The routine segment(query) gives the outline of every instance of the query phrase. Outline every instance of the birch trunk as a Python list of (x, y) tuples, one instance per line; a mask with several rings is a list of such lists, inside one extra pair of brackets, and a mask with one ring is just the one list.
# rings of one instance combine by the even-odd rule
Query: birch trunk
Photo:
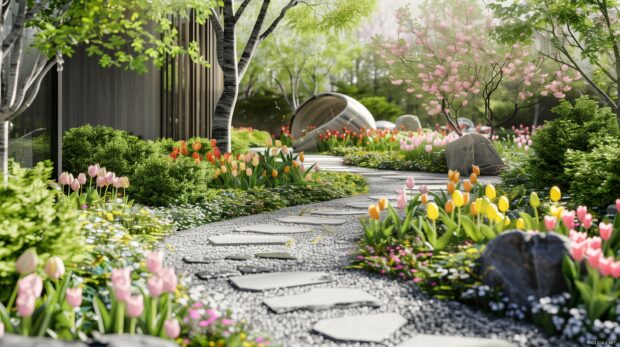
[(8, 151), (9, 121), (0, 121), (0, 168), (2, 172), (3, 178), (3, 185), (5, 188), (8, 184)]

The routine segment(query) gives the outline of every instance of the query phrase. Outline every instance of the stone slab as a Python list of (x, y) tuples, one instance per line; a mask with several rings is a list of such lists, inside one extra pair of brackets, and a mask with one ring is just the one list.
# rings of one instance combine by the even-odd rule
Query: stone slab
[(363, 213), (364, 213), (368, 212), (366, 211), (368, 207), (372, 202), (351, 202), (346, 204), (347, 207), (362, 209), (364, 209)]
[(518, 346), (503, 340), (467, 337), (453, 336), (432, 335), (420, 334), (398, 345), (397, 347), (476, 347), (516, 347)]
[(197, 277), (202, 280), (209, 280), (217, 278), (225, 278), (233, 276), (237, 276), (241, 274), (239, 271), (233, 270), (217, 270), (213, 271), (204, 271), (197, 273), (196, 274)]
[(382, 304), (378, 299), (363, 291), (358, 289), (348, 288), (315, 288), (306, 293), (295, 295), (266, 298), (264, 302), (271, 310), (277, 313), (281, 313), (299, 310), (316, 310), (360, 306), (364, 305), (367, 306), (378, 307)]
[(242, 290), (253, 291), (263, 291), (272, 289), (292, 287), (316, 284), (332, 282), (333, 278), (328, 273), (322, 272), (308, 272), (303, 271), (299, 272), (279, 272), (231, 277), (230, 280), (234, 286)]
[(236, 254), (232, 255), (229, 255), (225, 257), (226, 260), (241, 261), (245, 261), (249, 260), (253, 258), (253, 256), (248, 254)]
[(259, 253), (255, 254), (256, 259), (257, 258), (270, 259), (285, 260), (297, 260), (298, 258), (288, 253), (282, 252), (275, 252), (271, 253)]
[(383, 313), (381, 314), (375, 314), (343, 317), (330, 319), (324, 319), (317, 322), (313, 328), (315, 331), (335, 340), (344, 341), (371, 342), (380, 343), (400, 328), (406, 324), (407, 320), (399, 314), (393, 313)]
[(374, 200), (378, 200), (382, 198), (385, 198), (391, 201), (396, 201), (398, 196), (399, 195), (393, 194), (382, 194), (380, 195), (373, 195), (369, 196), (369, 199)]
[(336, 216), (340, 216), (355, 215), (365, 214), (365, 211), (355, 210), (333, 209), (323, 208), (325, 209), (314, 210), (316, 211), (310, 212), (314, 215)]
[(259, 225), (245, 226), (236, 228), (235, 231), (240, 232), (250, 232), (268, 234), (282, 234), (303, 233), (312, 231), (312, 228), (308, 227), (292, 226), (288, 225), (270, 224), (257, 224)]
[(341, 225), (347, 222), (346, 220), (340, 219), (328, 218), (308, 216), (289, 216), (278, 219), (279, 222), (288, 223), (302, 224), (317, 225)]
[(447, 175), (439, 176), (420, 176), (422, 177), (415, 175), (385, 175), (380, 177), (382, 178), (398, 180), (405, 180), (411, 177), (413, 177), (416, 183), (418, 186), (418, 182), (433, 181), (440, 181), (445, 182), (449, 181)]
[(182, 258), (183, 262), (187, 263), (188, 264), (210, 264), (215, 262), (219, 260), (219, 259), (210, 258), (204, 257), (191, 257), (187, 256)]
[(396, 173), (387, 172), (381, 171), (367, 171), (369, 172), (364, 172), (360, 173), (361, 175), (371, 177), (382, 177), (384, 176), (393, 174), (396, 175)]
[(258, 266), (246, 265), (248, 266), (241, 266), (237, 267), (237, 269), (240, 273), (244, 275), (251, 274), (255, 274), (272, 272), (272, 270), (271, 269), (266, 267)]
[(252, 235), (225, 234), (227, 235), (222, 235), (210, 237), (208, 239), (211, 243), (217, 246), (244, 245), (283, 245), (293, 240), (291, 238), (280, 236)]

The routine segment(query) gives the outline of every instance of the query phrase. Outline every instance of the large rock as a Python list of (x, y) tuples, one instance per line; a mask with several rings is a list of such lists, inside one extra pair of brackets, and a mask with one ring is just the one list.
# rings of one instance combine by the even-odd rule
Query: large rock
[(383, 120), (379, 120), (381, 121), (376, 121), (376, 128), (378, 129), (391, 130), (395, 129), (396, 125), (393, 123), (389, 121)]
[(345, 128), (354, 132), (359, 132), (362, 128), (369, 129), (375, 129), (376, 127), (374, 118), (368, 109), (356, 100), (348, 96), (337, 93), (323, 93), (313, 97), (300, 106), (296, 111), (291, 122), (291, 135), (297, 141), (292, 145), (296, 151), (311, 151), (316, 149), (319, 141), (319, 135), (324, 134), (327, 130), (336, 131), (341, 131)]
[(407, 131), (416, 131), (422, 128), (420, 121), (418, 117), (413, 115), (405, 115), (403, 116), (402, 116), (397, 119), (395, 124), (397, 129)]
[(568, 241), (564, 236), (554, 233), (528, 233), (517, 230), (505, 231), (487, 245), (481, 256), (482, 265), (481, 274), (485, 284), (502, 287), (505, 294), (514, 302), (520, 305), (529, 306), (528, 297), (538, 298), (560, 294), (566, 290), (566, 284), (562, 272), (562, 262), (569, 249)]
[(448, 169), (455, 170), (467, 175), (470, 174), (472, 165), (476, 165), (480, 167), (481, 175), (497, 175), (501, 170), (504, 165), (497, 151), (488, 138), (476, 133), (470, 133), (464, 135), (458, 139), (449, 143), (446, 149), (446, 159)]

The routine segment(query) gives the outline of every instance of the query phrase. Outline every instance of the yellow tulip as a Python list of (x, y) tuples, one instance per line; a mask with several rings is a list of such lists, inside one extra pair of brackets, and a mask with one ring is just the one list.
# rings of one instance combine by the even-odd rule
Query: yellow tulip
[(246, 168), (246, 170), (245, 171), (247, 176), (252, 176), (253, 173), (251, 168)]
[(523, 218), (519, 218), (516, 222), (516, 228), (519, 229), (524, 230), (525, 228), (525, 222)]
[(486, 215), (489, 220), (495, 221), (498, 219), (498, 215), (501, 213), (498, 210), (497, 206), (491, 202), (486, 209)]
[(434, 221), (438, 219), (439, 217), (439, 212), (438, 207), (434, 202), (430, 202), (427, 206), (427, 217), (432, 220)]
[(246, 167), (246, 166), (245, 162), (240, 162), (239, 167), (239, 171), (245, 171)]
[(559, 207), (552, 205), (549, 211), (552, 216), (556, 217), (557, 220), (560, 220), (564, 211), (564, 207), (560, 206)]
[(536, 208), (540, 206), (540, 200), (536, 192), (532, 192), (530, 195), (530, 205), (534, 208)]
[(504, 219), (504, 225), (507, 226), (509, 225), (511, 221), (509, 217), (507, 215)]
[(455, 190), (452, 194), (452, 199), (456, 207), (461, 207), (465, 204), (464, 199), (462, 192), (459, 190)]
[(254, 166), (255, 167), (259, 165), (259, 159), (257, 155), (253, 157), (252, 160), (252, 166)]
[(275, 142), (275, 146), (278, 148), (282, 147), (282, 142), (280, 140), (276, 140)]
[(560, 200), (561, 198), (561, 192), (559, 187), (555, 186), (553, 186), (550, 191), (550, 197), (553, 202), (556, 202)]
[(374, 204), (370, 204), (368, 208), (368, 212), (371, 219), (378, 220), (379, 220), (380, 216), (380, 207)]
[(485, 188), (485, 196), (490, 200), (492, 200), (496, 198), (496, 192), (495, 188), (492, 184), (488, 184)]
[(226, 174), (228, 171), (226, 166), (224, 165), (222, 165), (220, 169), (221, 169), (221, 173), (224, 174)]
[(267, 148), (272, 147), (273, 145), (273, 140), (270, 138), (266, 140), (265, 143)]
[(381, 198), (378, 202), (379, 209), (382, 210), (386, 209), (389, 203), (389, 201), (385, 198)]
[(498, 207), (501, 212), (506, 212), (509, 208), (510, 204), (508, 198), (505, 196), (501, 196), (498, 202)]

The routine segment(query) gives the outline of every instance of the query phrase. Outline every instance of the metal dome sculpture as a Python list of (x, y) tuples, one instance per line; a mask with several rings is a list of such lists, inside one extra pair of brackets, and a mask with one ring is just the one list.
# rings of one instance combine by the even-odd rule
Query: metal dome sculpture
[(316, 149), (319, 141), (319, 135), (329, 130), (336, 131), (346, 128), (352, 131), (359, 131), (363, 128), (368, 129), (376, 129), (375, 121), (371, 113), (358, 101), (346, 95), (330, 92), (317, 95), (309, 99), (296, 110), (291, 122), (291, 135), (297, 141), (292, 145), (296, 151), (311, 151)]

